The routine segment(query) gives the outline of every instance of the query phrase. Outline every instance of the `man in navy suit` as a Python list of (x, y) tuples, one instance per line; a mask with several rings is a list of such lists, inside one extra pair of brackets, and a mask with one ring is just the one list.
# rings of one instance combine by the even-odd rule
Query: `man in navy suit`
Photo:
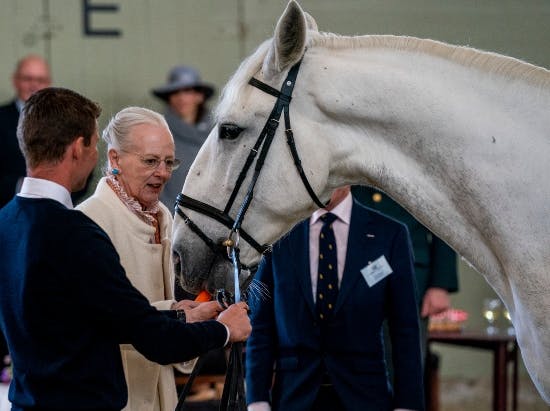
[[(402, 224), (365, 207), (352, 199), (349, 186), (335, 191), (328, 206), (314, 213), (310, 219), (303, 221), (273, 247), (273, 252), (262, 260), (256, 279), (264, 284), (269, 296), (251, 299), (251, 318), (253, 330), (247, 345), (246, 360), (247, 400), (250, 410), (356, 410), (361, 411), (424, 410), (418, 310), (416, 297), (411, 246), (407, 228)], [(334, 234), (337, 262), (337, 291), (334, 304), (328, 304), (328, 311), (320, 312), (326, 298), (327, 287), (320, 291), (327, 273), (322, 269), (326, 246), (322, 245), (325, 229), (322, 216), (329, 211), (335, 219), (330, 228)], [(382, 323), (387, 319), (392, 342), (395, 379), (392, 387), (387, 374), (382, 337)]]
[(17, 141), (16, 132), (20, 112), (24, 104), (33, 93), (51, 85), (51, 80), (49, 66), (43, 58), (35, 55), (30, 55), (23, 58), (17, 63), (16, 68), (12, 76), (12, 81), (16, 96), (14, 100), (7, 104), (0, 107), (0, 208), (11, 200), (26, 173), (25, 162)]

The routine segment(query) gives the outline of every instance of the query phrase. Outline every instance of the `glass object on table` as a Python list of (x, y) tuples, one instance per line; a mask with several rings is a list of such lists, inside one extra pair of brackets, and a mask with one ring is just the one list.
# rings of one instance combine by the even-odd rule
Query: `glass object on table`
[(507, 327), (506, 331), (508, 335), (515, 335), (515, 329), (514, 329), (510, 314), (507, 308), (505, 307), (503, 307), (503, 316), (507, 323)]
[(499, 332), (497, 321), (502, 309), (502, 304), (499, 298), (489, 298), (483, 300), (483, 315), (488, 324), (486, 328), (487, 334), (495, 334)]

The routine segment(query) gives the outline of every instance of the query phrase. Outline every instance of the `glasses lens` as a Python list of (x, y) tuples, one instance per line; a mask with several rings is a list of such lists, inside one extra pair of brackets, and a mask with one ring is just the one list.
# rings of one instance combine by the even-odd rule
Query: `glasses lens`
[(154, 169), (155, 169), (159, 166), (161, 161), (159, 159), (155, 158), (143, 158), (141, 159), (143, 163), (143, 164), (149, 168)]
[[(169, 169), (173, 171), (178, 169), (181, 164), (181, 161), (178, 159), (174, 159), (172, 160), (167, 160), (166, 164)], [(170, 165), (169, 163), (170, 161)]]

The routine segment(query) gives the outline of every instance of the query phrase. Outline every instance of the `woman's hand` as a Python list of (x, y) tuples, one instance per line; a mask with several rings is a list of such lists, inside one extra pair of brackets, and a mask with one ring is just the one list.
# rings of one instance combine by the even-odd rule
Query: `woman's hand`
[(210, 320), (212, 319), (216, 319), (219, 313), (223, 311), (223, 309), (217, 301), (200, 302), (189, 300), (182, 300), (175, 303), (172, 307), (172, 309), (183, 310), (185, 311), (186, 318), (186, 322), (190, 323)]

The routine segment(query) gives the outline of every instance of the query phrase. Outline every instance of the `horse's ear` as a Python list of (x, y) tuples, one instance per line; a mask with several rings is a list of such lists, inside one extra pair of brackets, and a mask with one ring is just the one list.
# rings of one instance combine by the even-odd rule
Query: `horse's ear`
[(286, 69), (299, 61), (305, 51), (306, 35), (308, 27), (305, 14), (299, 5), (294, 1), (290, 1), (279, 20), (275, 29), (274, 35), (271, 47), (264, 61), (263, 66), (264, 77), (267, 79)]

